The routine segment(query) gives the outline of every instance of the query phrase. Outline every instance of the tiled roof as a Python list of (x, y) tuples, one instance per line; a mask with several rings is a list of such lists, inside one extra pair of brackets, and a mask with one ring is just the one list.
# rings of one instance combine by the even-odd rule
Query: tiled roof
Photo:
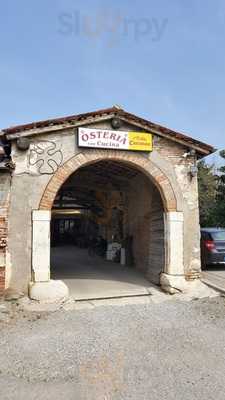
[(200, 153), (207, 154), (213, 153), (215, 151), (214, 147), (205, 143), (195, 139), (185, 134), (177, 132), (168, 128), (152, 122), (127, 112), (124, 110), (115, 106), (114, 107), (81, 114), (68, 116), (60, 118), (50, 119), (31, 123), (23, 125), (19, 125), (12, 127), (7, 128), (2, 130), (3, 135), (7, 136), (9, 139), (11, 135), (17, 134), (28, 131), (49, 127), (56, 127), (60, 125), (65, 124), (71, 125), (79, 122), (84, 123), (92, 118), (96, 118), (105, 116), (106, 118), (109, 117), (116, 116), (127, 121), (132, 124), (138, 124), (144, 128), (150, 130), (156, 131), (163, 136), (182, 142), (186, 145), (191, 147), (193, 146), (197, 146), (200, 152)]

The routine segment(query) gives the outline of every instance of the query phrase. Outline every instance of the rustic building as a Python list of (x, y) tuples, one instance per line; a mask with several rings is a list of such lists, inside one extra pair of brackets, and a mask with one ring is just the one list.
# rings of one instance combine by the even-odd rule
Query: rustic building
[[(163, 289), (169, 292), (188, 290), (188, 281), (199, 278), (201, 269), (200, 260), (198, 195), (196, 165), (197, 160), (213, 152), (212, 147), (189, 137), (143, 119), (116, 107), (89, 113), (8, 128), (1, 131), (0, 194), (0, 287), (2, 291), (7, 288), (30, 293), (33, 299), (56, 299), (68, 295), (65, 277), (67, 260), (66, 256), (59, 261), (60, 253), (65, 246), (72, 247), (75, 261), (78, 250), (87, 258), (96, 253), (96, 264), (100, 263), (100, 259), (108, 260), (111, 269), (116, 264), (122, 268), (138, 269), (151, 282), (161, 285)], [(70, 269), (70, 279), (76, 279)]]

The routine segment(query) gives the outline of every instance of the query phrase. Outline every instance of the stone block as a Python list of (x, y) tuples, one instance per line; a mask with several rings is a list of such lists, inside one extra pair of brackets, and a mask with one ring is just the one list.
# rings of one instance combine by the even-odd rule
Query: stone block
[(57, 280), (51, 280), (47, 282), (31, 282), (29, 286), (29, 295), (31, 299), (42, 302), (51, 302), (60, 301), (69, 297), (69, 292), (68, 288), (63, 281)]

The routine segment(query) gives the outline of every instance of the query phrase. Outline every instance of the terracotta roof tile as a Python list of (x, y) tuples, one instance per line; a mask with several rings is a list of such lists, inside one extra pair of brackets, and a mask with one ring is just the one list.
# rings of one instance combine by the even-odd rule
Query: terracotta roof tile
[(137, 116), (133, 114), (129, 113), (122, 109), (118, 107), (114, 106), (114, 107), (109, 108), (81, 114), (68, 116), (60, 118), (50, 119), (12, 127), (7, 128), (2, 130), (3, 135), (9, 135), (22, 132), (29, 130), (48, 127), (49, 126), (55, 126), (68, 123), (73, 123), (91, 118), (106, 115), (115, 115), (119, 117), (124, 118), (131, 123), (138, 123), (141, 125), (146, 127), (146, 129), (153, 130), (160, 132), (168, 137), (182, 141), (187, 145), (191, 145), (198, 146), (205, 153), (211, 154), (215, 151), (214, 147), (198, 140), (194, 139), (187, 135), (170, 129)]

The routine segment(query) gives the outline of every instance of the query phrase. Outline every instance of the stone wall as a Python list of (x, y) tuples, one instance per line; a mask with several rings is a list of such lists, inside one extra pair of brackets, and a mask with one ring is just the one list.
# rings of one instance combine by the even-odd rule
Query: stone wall
[(200, 259), (200, 236), (199, 213), (198, 190), (198, 185), (197, 176), (191, 178), (189, 173), (191, 166), (195, 165), (196, 161), (194, 157), (184, 157), (184, 154), (187, 153), (187, 148), (179, 144), (163, 138), (156, 138), (154, 145), (154, 150), (158, 152), (173, 168), (177, 183), (182, 191), (183, 197), (184, 227), (184, 239), (185, 243), (184, 254), (184, 265), (186, 277), (189, 279), (192, 275), (199, 274), (201, 268)]
[[(44, 135), (31, 137), (31, 145), (29, 150), (24, 152), (18, 150), (14, 141), (12, 145), (12, 158), (16, 166), (12, 176), (9, 212), (9, 232), (8, 245), (12, 267), (10, 285), (20, 290), (27, 291), (27, 285), (31, 278), (31, 259), (32, 229), (31, 214), (33, 209), (38, 209), (44, 193), (44, 210), (49, 208), (60, 185), (72, 172), (73, 168), (78, 168), (84, 160), (91, 160), (91, 155), (96, 154), (96, 160), (101, 156), (106, 158), (109, 154), (107, 150), (96, 152), (92, 150), (78, 149), (75, 128)], [(148, 162), (152, 162), (151, 173), (158, 186), (163, 188), (163, 193), (167, 195), (167, 200), (171, 210), (184, 211), (184, 265), (187, 276), (192, 271), (200, 271), (199, 242), (197, 178), (190, 180), (188, 174), (189, 166), (195, 161), (184, 159), (183, 154), (188, 151), (183, 145), (157, 137), (154, 141), (154, 150), (151, 154), (132, 152), (126, 152), (114, 151), (115, 160), (120, 154), (124, 153), (124, 160), (133, 160), (140, 165), (140, 169), (144, 169)], [(157, 237), (154, 231), (149, 232), (144, 221), (142, 228), (144, 236), (150, 235)], [(95, 123), (94, 127), (106, 128), (110, 129), (110, 122)], [(162, 225), (162, 212), (160, 211), (160, 217), (152, 226)], [(131, 129), (130, 125), (123, 125), (122, 130)], [(79, 154), (75, 164), (70, 159)], [(159, 198), (155, 196), (155, 207), (159, 202)], [(151, 217), (155, 219), (159, 213), (155, 208), (156, 215)], [(146, 258), (146, 248), (142, 256)], [(45, 191), (46, 187), (50, 188), (49, 193)], [(59, 168), (67, 163), (64, 169)], [(152, 245), (152, 252), (156, 247)], [(156, 263), (155, 255), (152, 259)]]
[(133, 239), (133, 249), (134, 263), (137, 268), (145, 273), (147, 272), (149, 259), (149, 251), (150, 231), (149, 227), (150, 221), (150, 216), (152, 200), (152, 195), (153, 187), (150, 180), (143, 175), (138, 175), (138, 177), (132, 180), (129, 191), (127, 195), (128, 210), (127, 227), (128, 233)]
[[(10, 282), (10, 286), (15, 289), (26, 292), (31, 278), (32, 240), (32, 210), (39, 208), (40, 200), (47, 185), (53, 174), (48, 164), (49, 158), (51, 161), (52, 157), (49, 153), (60, 151), (63, 155), (63, 159), (61, 160), (57, 152), (55, 160), (62, 163), (78, 152), (73, 131), (65, 131), (62, 133), (53, 133), (46, 135), (31, 138), (31, 145), (29, 150), (24, 152), (17, 149), (15, 141), (12, 144), (12, 159), (16, 167), (12, 175), (11, 190), (9, 210), (9, 226), (8, 243), (12, 267), (12, 272)], [(52, 142), (56, 144), (56, 149), (51, 151), (52, 146)], [(44, 158), (44, 164), (40, 161)], [(56, 164), (52, 163), (52, 165), (56, 168)], [(39, 145), (43, 151), (39, 149)]]
[(10, 196), (10, 175), (8, 171), (1, 172), (0, 187), (0, 294), (1, 296), (8, 283), (9, 278), (6, 274), (6, 270), (8, 249), (8, 212)]
[(154, 136), (154, 148), (153, 152), (149, 154), (149, 158), (154, 161), (156, 160), (161, 169), (179, 189), (181, 196), (178, 206), (178, 211), (183, 211), (184, 215), (184, 267), (186, 278), (190, 279), (200, 274), (201, 267), (200, 258), (200, 235), (199, 214), (198, 191), (198, 187), (197, 176), (191, 178), (189, 173), (191, 166), (195, 165), (196, 161), (195, 157), (183, 157), (188, 152), (188, 148), (180, 144), (161, 137)]
[(157, 188), (149, 181), (151, 180), (142, 175), (133, 180), (128, 197), (128, 225), (129, 233), (133, 238), (133, 249), (135, 265), (138, 269), (144, 272), (146, 277), (151, 281), (159, 285), (160, 274), (163, 270), (165, 261), (164, 232), (164, 209), (160, 194)]

